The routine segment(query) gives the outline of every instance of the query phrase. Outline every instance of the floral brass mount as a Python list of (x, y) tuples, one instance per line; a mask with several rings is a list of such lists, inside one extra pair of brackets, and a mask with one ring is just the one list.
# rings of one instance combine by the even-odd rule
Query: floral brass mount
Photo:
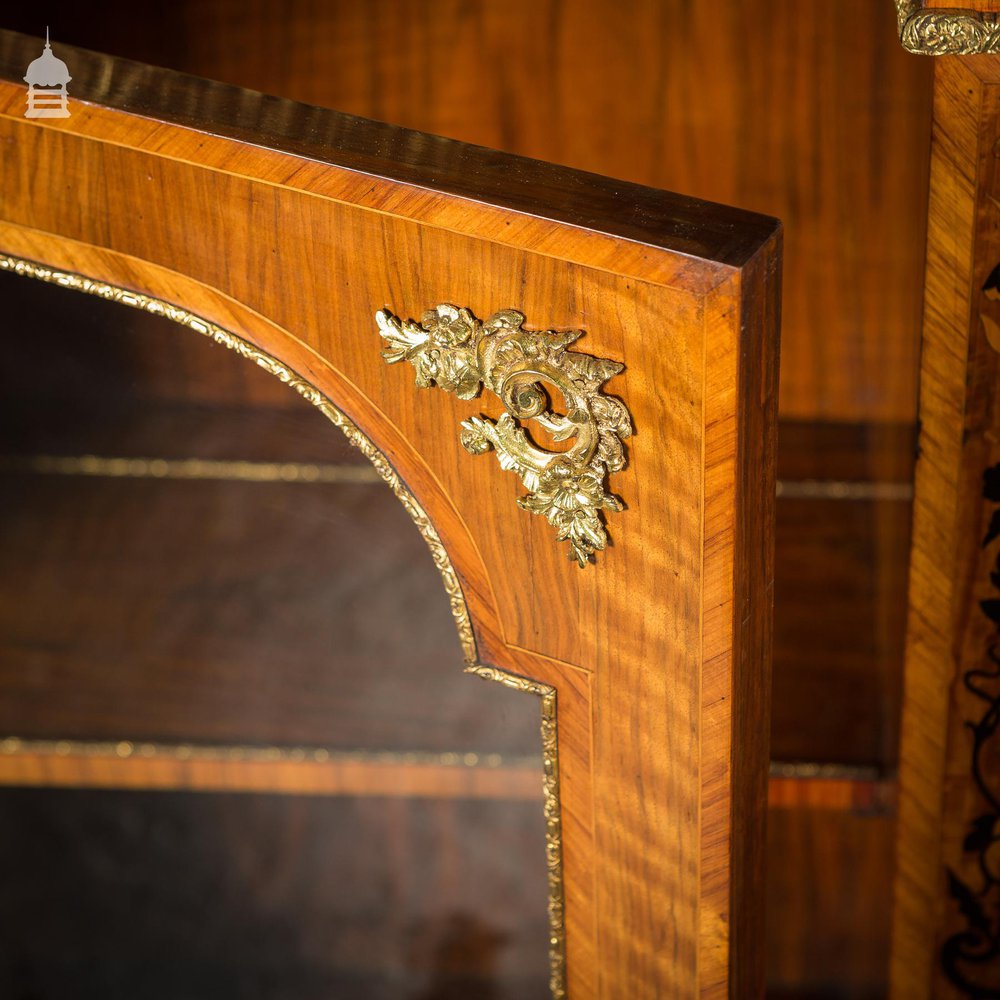
[(900, 40), (904, 48), (911, 53), (934, 56), (943, 55), (969, 55), (1000, 52), (1000, 13), (967, 9), (957, 9), (925, 3), (921, 0), (895, 0)]
[[(472, 455), (495, 449), (501, 468), (517, 472), (529, 493), (516, 501), (525, 510), (545, 516), (581, 567), (586, 566), (595, 552), (606, 547), (608, 536), (599, 511), (623, 509), (622, 500), (605, 490), (606, 474), (621, 470), (626, 462), (622, 439), (632, 434), (631, 417), (621, 400), (601, 393), (602, 385), (625, 368), (621, 363), (567, 350), (583, 331), (530, 331), (523, 329), (524, 315), (514, 310), (499, 311), (481, 323), (468, 309), (442, 303), (424, 314), (421, 323), (399, 319), (386, 309), (376, 313), (376, 321), (386, 345), (381, 355), (390, 365), (407, 359), (415, 366), (417, 387), (437, 386), (463, 399), (474, 399), (484, 386), (499, 397), (508, 411), (495, 420), (476, 415), (461, 423), (461, 443)], [(567, 451), (549, 451), (539, 447), (517, 421), (534, 420), (557, 441), (575, 439)], [(553, 384), (565, 398), (566, 416), (551, 412), (543, 381)]]

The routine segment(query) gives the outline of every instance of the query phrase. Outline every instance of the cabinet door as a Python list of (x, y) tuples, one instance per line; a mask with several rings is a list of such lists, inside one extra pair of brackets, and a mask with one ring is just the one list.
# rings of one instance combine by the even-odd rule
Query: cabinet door
[[(0, 34), (0, 267), (165, 317), (233, 349), (286, 383), (341, 428), (395, 491), (432, 550), (470, 672), (541, 698), (553, 994), (573, 997), (754, 996), (762, 989), (762, 835), (766, 798), (780, 226), (772, 219), (65, 47), (58, 49), (71, 77), (67, 117), (26, 117), (25, 69), (41, 52), (40, 40), (6, 31)], [(21, 373), (27, 384), (47, 377), (35, 369)]]

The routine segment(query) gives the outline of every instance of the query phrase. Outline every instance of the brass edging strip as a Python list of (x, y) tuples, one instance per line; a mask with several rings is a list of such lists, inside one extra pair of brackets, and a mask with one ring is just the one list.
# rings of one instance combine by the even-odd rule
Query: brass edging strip
[(535, 694), (541, 698), (541, 727), (544, 776), (544, 811), (546, 826), (549, 923), (551, 928), (550, 957), (552, 962), (550, 986), (554, 999), (565, 1000), (565, 902), (563, 880), (558, 751), (557, 704), (556, 689), (549, 685), (528, 680), (495, 668), (478, 664), (469, 664), (465, 670), (485, 680), (498, 682), (510, 688)]
[(780, 499), (821, 499), (859, 501), (910, 501), (913, 497), (913, 485), (908, 482), (879, 482), (824, 480), (779, 480), (776, 484), (776, 497)]
[[(272, 462), (241, 460), (219, 460), (195, 458), (172, 459), (137, 457), (84, 455), (74, 456), (37, 454), (33, 455), (0, 455), (0, 473), (25, 473), (30, 474), (119, 478), (272, 483), (377, 484), (383, 481), (377, 470), (370, 465), (357, 465), (346, 463), (326, 463)], [(779, 480), (776, 484), (776, 497), (787, 499), (822, 499), (860, 501), (868, 500), (909, 501), (913, 495), (912, 483), (826, 480)]]
[(376, 469), (368, 465), (274, 462), (189, 458), (177, 459), (99, 456), (87, 454), (78, 456), (44, 455), (0, 455), (0, 472), (143, 479), (234, 481), (265, 483), (305, 483), (362, 484), (381, 483), (382, 479)]
[(178, 760), (183, 761), (218, 761), (260, 763), (357, 763), (396, 766), (416, 765), (473, 769), (531, 769), (543, 766), (541, 755), (506, 755), (492, 752), (458, 751), (434, 752), (430, 751), (344, 750), (312, 746), (219, 745), (123, 740), (38, 739), (10, 736), (0, 739), (0, 756), (33, 755), (59, 757), (105, 757)]
[[(0, 455), (0, 473), (25, 473), (30, 474), (119, 478), (272, 483), (377, 484), (384, 480), (371, 465), (356, 465), (348, 463), (324, 463), (274, 462), (191, 458), (173, 459), (116, 456), (35, 454), (31, 455)], [(912, 483), (826, 480), (779, 480), (776, 484), (776, 497), (787, 499), (809, 499), (910, 501), (913, 495)]]
[(1000, 52), (1000, 13), (951, 8), (925, 7), (920, 0), (895, 0), (900, 40), (904, 48), (911, 53), (925, 55), (970, 55)]
[(769, 778), (787, 778), (803, 780), (822, 779), (856, 781), (876, 781), (885, 780), (885, 775), (879, 767), (871, 765), (848, 765), (832, 763), (771, 761), (769, 768)]
[[(31, 738), (11, 735), (0, 739), (0, 755), (25, 754), (64, 757), (104, 757), (187, 760), (219, 760), (245, 762), (337, 762), (394, 765), (420, 765), (469, 768), (536, 768), (543, 765), (543, 757), (539, 755), (511, 755), (493, 752), (461, 751), (404, 751), (357, 749), (335, 749), (318, 746), (286, 746), (243, 744), (168, 743), (130, 739), (104, 740)], [(768, 776), (779, 778), (872, 781), (886, 779), (882, 769), (873, 765), (848, 765), (831, 763), (771, 761)], [(522, 679), (504, 674), (501, 683), (522, 691)], [(535, 686), (529, 692), (545, 698), (550, 696), (546, 685), (523, 682)], [(493, 669), (480, 667), (466, 671), (493, 680)]]
[(843, 811), (857, 816), (884, 817), (893, 815), (896, 807), (897, 782), (892, 774), (877, 766), (805, 762), (771, 762), (768, 786), (768, 810)]
[(553, 1000), (565, 1000), (565, 929), (555, 688), (478, 664), (474, 634), (460, 582), (443, 544), (426, 513), (387, 460), (370, 439), (318, 389), (275, 358), (236, 335), (203, 318), (167, 302), (111, 284), (95, 281), (73, 272), (60, 271), (20, 258), (0, 253), (0, 271), (6, 271), (81, 292), (164, 317), (205, 336), (253, 362), (282, 381), (315, 406), (369, 459), (381, 479), (392, 489), (426, 541), (446, 588), (468, 672), (541, 697), (541, 730), (544, 771), (544, 802), (550, 921), (550, 987)]

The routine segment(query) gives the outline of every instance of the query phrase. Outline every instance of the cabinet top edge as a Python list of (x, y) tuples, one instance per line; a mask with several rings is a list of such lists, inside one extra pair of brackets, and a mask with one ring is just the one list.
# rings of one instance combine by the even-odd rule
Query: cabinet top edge
[[(68, 65), (73, 79), (68, 89), (71, 102), (87, 103), (412, 186), (478, 202), (729, 267), (740, 268), (773, 239), (781, 224), (768, 216), (396, 126), (170, 70), (58, 43), (52, 51)], [(27, 66), (42, 52), (43, 39), (0, 28), (0, 79), (23, 86)]]

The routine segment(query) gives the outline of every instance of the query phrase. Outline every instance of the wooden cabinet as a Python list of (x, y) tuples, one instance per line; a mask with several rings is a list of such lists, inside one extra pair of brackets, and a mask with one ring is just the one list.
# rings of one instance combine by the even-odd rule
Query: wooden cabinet
[[(201, 788), (221, 831), (248, 822), (242, 795), (319, 792), (331, 801), (273, 807), (260, 829), (326, 823), (354, 795), (370, 830), (423, 829), (429, 844), (474, 799), (508, 818), (490, 826), (531, 853), (547, 836), (555, 986), (573, 996), (756, 995), (878, 997), (888, 990), (891, 889), (897, 849), (932, 859), (907, 796), (928, 730), (907, 693), (903, 760), (899, 755), (921, 317), (926, 317), (921, 455), (939, 441), (930, 376), (949, 233), (987, 246), (989, 177), (983, 102), (998, 34), (993, 0), (952, 4), (732, 0), (717, 4), (573, 2), (180, 3), (140, 12), (114, 0), (99, 15), (67, 3), (48, 7), (54, 49), (69, 65), (69, 119), (26, 119), (25, 69), (42, 43), (3, 33), (0, 249), (6, 262), (5, 394), (16, 417), (4, 473), (23, 488), (8, 573), (7, 637), (32, 627), (16, 605), (57, 606), (52, 567), (68, 563), (41, 513), (60, 511), (91, 542), (60, 585), (78, 594), (93, 585), (85, 567), (104, 566), (121, 586), (96, 600), (91, 653), (25, 672), (23, 647), (0, 665), (4, 782), (93, 788), (81, 806), (51, 800), (52, 816), (113, 810), (108, 789)], [(499, 464), (474, 417), (501, 418), (497, 369), (485, 359), (498, 335), (588, 357), (602, 394), (628, 409), (603, 454), (585, 486), (534, 483)], [(150, 557), (195, 576), (236, 564), (229, 617), (210, 616), (216, 644), (192, 650), (194, 631), (170, 632), (176, 654), (131, 673), (101, 668), (103, 619), (135, 594), (111, 540), (103, 551), (73, 517), (106, 508), (147, 512)], [(196, 623), (172, 568), (144, 598), (147, 621)], [(953, 251), (948, 303), (956, 316), (985, 288), (986, 273)], [(470, 826), (452, 837), (454, 884), (493, 850)], [(410, 955), (435, 953), (463, 976), (462, 948), (443, 919)], [(217, 524), (220, 510), (239, 511), (247, 536), (218, 550), (192, 526)], [(367, 688), (339, 683), (380, 659), (394, 709), (376, 709)], [(520, 946), (467, 919), (480, 967)], [(918, 923), (948, 894), (941, 868), (926, 863)], [(934, 222), (955, 174), (973, 178), (951, 223)], [(74, 330), (117, 331), (111, 354), (81, 350)], [(777, 270), (784, 238), (781, 376), (777, 378)], [(28, 10), (4, 12), (2, 27), (38, 36)], [(523, 422), (548, 454), (568, 447), (527, 416)], [(894, 966), (926, 975), (928, 945)], [(914, 549), (919, 556), (936, 521), (918, 513)], [(73, 636), (72, 619), (49, 619), (37, 634)], [(182, 516), (191, 550), (162, 541)], [(127, 420), (114, 411), (121, 385), (134, 387)], [(336, 638), (350, 621), (365, 623), (355, 647)], [(502, 684), (468, 686), (463, 664)], [(282, 607), (281, 629), (248, 613)], [(85, 378), (62, 360), (76, 352), (91, 363)], [(334, 443), (331, 418), (362, 451)], [(567, 559), (573, 529), (587, 566)], [(256, 510), (269, 475), (274, 509)], [(43, 342), (23, 336), (45, 314)], [(937, 489), (917, 482), (917, 510)], [(398, 598), (407, 614), (373, 612)]]
[[(65, 47), (73, 85), (69, 118), (24, 118), (23, 66), (39, 55), (39, 40), (7, 31), (0, 42), (4, 182), (0, 236), (5, 283), (31, 278), (174, 322), (174, 337), (201, 337), (261, 368), (342, 430), (396, 495), (431, 550), (468, 670), (534, 701), (542, 722), (532, 804), (542, 825), (535, 886), (547, 890), (552, 994), (589, 997), (757, 993), (763, 979), (761, 884), (766, 785), (780, 226), (771, 219)], [(47, 742), (13, 733), (3, 760), (8, 782), (215, 789), (285, 780), (286, 789), (416, 799), (485, 797), (491, 780), (507, 823), (515, 816), (517, 775), (487, 768), (457, 772), (435, 761), (344, 760), (315, 728), (326, 759), (312, 755), (278, 776), (264, 753), (233, 762), (194, 746), (227, 724), (204, 707), (179, 724), (161, 707), (154, 724), (184, 728), (191, 762), (163, 760), (140, 718), (111, 754), (55, 738), (60, 724), (110, 733), (124, 713), (112, 704), (74, 716), (74, 706), (22, 716)], [(198, 455), (70, 454), (12, 456), (11, 476), (35, 475), (28, 498), (16, 501), (22, 480), (10, 485), (16, 537), (42, 536), (13, 597), (45, 591), (30, 575), (45, 557), (45, 524), (57, 523), (60, 496), (36, 482), (47, 474), (114, 472), (147, 486), (162, 462), (158, 495), (139, 499), (146, 560), (174, 559), (198, 595), (197, 534), (180, 497), (163, 492)], [(101, 527), (91, 527), (82, 546), (71, 540), (64, 612), (122, 613), (139, 553), (101, 544)], [(11, 330), (10, 380), (30, 404), (65, 360), (65, 334), (31, 342), (32, 309)], [(154, 590), (138, 619), (120, 623), (141, 641), (171, 627), (180, 606)], [(160, 696), (202, 667), (185, 659), (183, 614), (169, 664), (153, 663)], [(193, 379), (224, 400), (215, 355), (172, 381), (194, 397)], [(126, 357), (127, 377), (160, 385), (148, 340)], [(123, 494), (95, 478), (79, 506), (112, 515)], [(202, 567), (206, 614), (249, 631), (238, 590), (228, 609), (210, 612), (211, 576)], [(256, 678), (289, 704), (285, 731), (298, 732), (296, 697), (283, 691), (272, 660)], [(83, 705), (117, 695), (71, 663)], [(24, 637), (35, 607), (16, 609), (10, 632)], [(218, 683), (219, 659), (203, 670), (206, 699)], [(219, 805), (221, 827), (239, 826), (239, 809)], [(95, 560), (105, 560), (108, 590), (88, 577)], [(86, 648), (89, 622), (60, 641)], [(22, 646), (55, 641), (59, 631), (47, 626)], [(255, 573), (245, 569), (223, 562), (218, 574)], [(256, 613), (275, 615), (265, 590)], [(30, 680), (11, 663), (9, 684)], [(368, 628), (398, 628), (387, 614)]]

